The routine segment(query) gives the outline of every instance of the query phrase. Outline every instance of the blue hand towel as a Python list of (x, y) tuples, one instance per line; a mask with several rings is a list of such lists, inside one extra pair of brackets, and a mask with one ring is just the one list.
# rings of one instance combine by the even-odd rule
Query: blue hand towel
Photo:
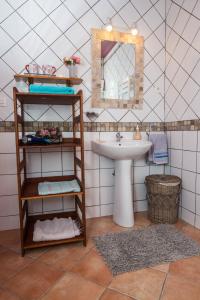
[(53, 94), (73, 94), (75, 93), (74, 88), (70, 87), (61, 86), (45, 85), (30, 84), (29, 89), (30, 93), (36, 93)]
[(157, 133), (152, 134), (152, 132), (149, 136), (149, 141), (153, 142), (152, 143), (152, 146), (148, 154), (148, 161), (157, 164), (167, 164), (168, 162), (168, 152), (167, 141), (167, 137), (165, 133), (161, 133), (155, 134)]
[(44, 195), (55, 194), (71, 192), (80, 192), (80, 187), (77, 181), (75, 180), (73, 180), (71, 181), (50, 182), (47, 182), (49, 181), (39, 183), (38, 186), (38, 191), (39, 195)]

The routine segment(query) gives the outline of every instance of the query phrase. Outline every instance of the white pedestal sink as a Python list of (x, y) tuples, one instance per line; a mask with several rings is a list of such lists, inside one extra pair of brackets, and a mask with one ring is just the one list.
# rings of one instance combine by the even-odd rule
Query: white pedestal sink
[(142, 140), (138, 141), (134, 140), (124, 140), (120, 142), (110, 141), (92, 141), (92, 147), (93, 151), (99, 154), (115, 160), (115, 190), (114, 209), (113, 216), (114, 222), (121, 226), (126, 227), (131, 227), (134, 225), (133, 204), (133, 196), (131, 180), (131, 170), (132, 160), (136, 160), (147, 152), (150, 148), (152, 144), (151, 142)]

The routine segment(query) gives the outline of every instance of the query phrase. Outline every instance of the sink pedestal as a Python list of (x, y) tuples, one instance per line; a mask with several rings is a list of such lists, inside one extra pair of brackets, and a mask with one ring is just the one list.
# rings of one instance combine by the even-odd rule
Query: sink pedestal
[(133, 204), (133, 195), (131, 177), (131, 173), (132, 160), (116, 160), (115, 163), (115, 191), (114, 196), (115, 194), (114, 205), (114, 210), (113, 219), (115, 223), (123, 227), (131, 227), (134, 225)]

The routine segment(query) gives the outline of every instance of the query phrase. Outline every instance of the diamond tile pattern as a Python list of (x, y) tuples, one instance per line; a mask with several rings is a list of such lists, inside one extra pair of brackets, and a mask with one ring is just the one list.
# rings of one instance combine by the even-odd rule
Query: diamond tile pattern
[(199, 78), (200, 70), (200, 64), (199, 60), (200, 54), (200, 21), (198, 12), (200, 6), (198, 1), (192, 1), (186, 0), (182, 1), (174, 0), (176, 1), (167, 0), (167, 7), (169, 7), (166, 18), (166, 31), (168, 32), (166, 40), (166, 54), (168, 57), (166, 68), (166, 78), (167, 86), (166, 84), (165, 111), (165, 121), (172, 121), (194, 119), (200, 118), (200, 112), (197, 105), (197, 99), (199, 99), (198, 93), (200, 90), (200, 82)]
[[(108, 17), (113, 17), (113, 21), (116, 26), (127, 28), (131, 26), (134, 21), (138, 21), (138, 26), (140, 33), (145, 39), (145, 64), (144, 107), (142, 111), (136, 110), (131, 110), (127, 116), (130, 121), (146, 121), (150, 119), (153, 121), (163, 121), (164, 103), (164, 96), (160, 88), (164, 83), (164, 66), (165, 26), (163, 25), (165, 20), (165, 1), (161, 0), (156, 1), (122, 0), (79, 0), (73, 1), (65, 0), (1, 0), (0, 23), (0, 37), (1, 41), (0, 58), (0, 66), (1, 70), (0, 79), (0, 92), (5, 93), (8, 98), (12, 101), (12, 87), (15, 83), (12, 76), (16, 73), (24, 73), (24, 65), (34, 62), (41, 64), (51, 64), (56, 66), (58, 74), (68, 76), (68, 70), (63, 64), (63, 57), (75, 54), (81, 56), (82, 63), (79, 67), (79, 75), (83, 78), (84, 82), (81, 87), (84, 91), (85, 99), (84, 110), (91, 110), (91, 78), (90, 33), (92, 27), (101, 28), (106, 22)], [(56, 120), (66, 120), (70, 117), (68, 113), (60, 113), (57, 107), (47, 108), (46, 106), (45, 113), (38, 117), (33, 108), (29, 107), (26, 115), (28, 120), (47, 120), (51, 121), (56, 115)], [(109, 110), (105, 111), (101, 110), (102, 113), (96, 121), (119, 121), (115, 114), (111, 114)], [(0, 112), (0, 120), (13, 120), (13, 116), (12, 105), (9, 103), (8, 107)], [(129, 111), (125, 109), (120, 116), (121, 121)], [(189, 8), (191, 11), (191, 4)], [(187, 37), (187, 30), (185, 34)]]

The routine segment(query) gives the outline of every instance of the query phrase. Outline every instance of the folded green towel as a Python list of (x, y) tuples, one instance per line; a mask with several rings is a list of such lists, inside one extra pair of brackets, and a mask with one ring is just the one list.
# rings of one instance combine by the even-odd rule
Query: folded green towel
[(73, 94), (75, 93), (74, 88), (70, 87), (61, 86), (45, 85), (30, 84), (29, 89), (30, 93), (36, 93), (53, 94)]
[(77, 181), (77, 180), (73, 179), (75, 180), (69, 181), (51, 182), (45, 181), (47, 182), (42, 182), (38, 184), (38, 191), (39, 195), (44, 195), (55, 194), (71, 192), (80, 192), (80, 187)]

